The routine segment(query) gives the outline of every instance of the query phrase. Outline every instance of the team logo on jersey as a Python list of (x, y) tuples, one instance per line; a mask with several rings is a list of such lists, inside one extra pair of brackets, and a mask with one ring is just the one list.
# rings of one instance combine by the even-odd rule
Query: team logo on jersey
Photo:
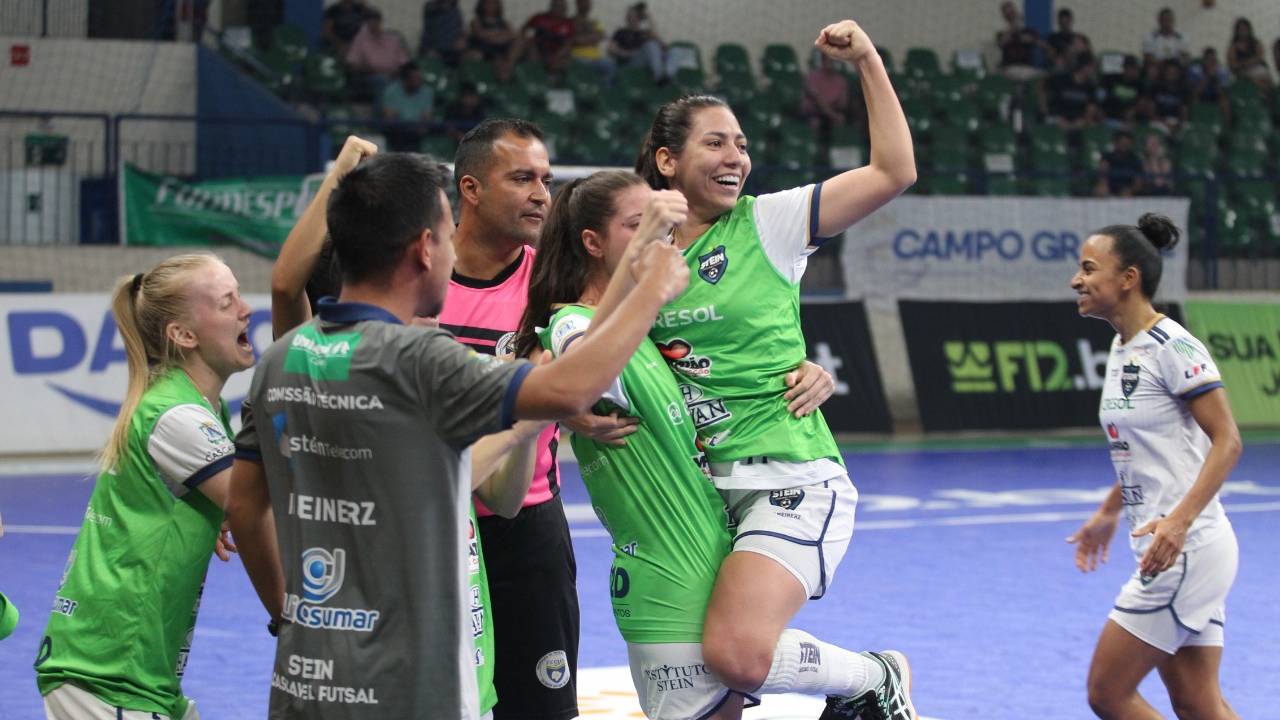
[(309, 548), (302, 553), (304, 601), (314, 603), (323, 603), (339, 591), (343, 583), (345, 572), (345, 550), (337, 549), (331, 553), (323, 548)]
[(770, 492), (769, 499), (770, 504), (785, 510), (794, 510), (798, 508), (804, 499), (805, 490), (797, 488), (789, 488)]
[(223, 430), (214, 423), (206, 420), (200, 423), (199, 428), (202, 433), (210, 444), (221, 444), (226, 442), (227, 438)]
[(514, 343), (516, 332), (512, 331), (504, 334), (496, 342), (494, 352), (494, 356), (501, 357), (513, 354), (514, 350)]
[(559, 689), (565, 687), (570, 679), (570, 671), (565, 650), (554, 650), (541, 657), (536, 664), (535, 674), (539, 682), (549, 689)]
[(1123, 366), (1120, 378), (1121, 389), (1125, 398), (1128, 399), (1137, 387), (1139, 380), (1140, 366), (1135, 363), (1130, 363)]
[(468, 524), (469, 529), (468, 540), (468, 567), (470, 575), (478, 573), (480, 569), (479, 550), (476, 531), (474, 524), (469, 519)]
[(656, 342), (657, 347), (662, 355), (673, 369), (684, 374), (701, 377), (708, 377), (711, 373), (712, 359), (694, 354), (691, 344), (680, 338), (675, 338), (666, 343)]
[(727, 268), (727, 257), (724, 245), (719, 245), (709, 253), (699, 256), (698, 275), (708, 283), (715, 284), (722, 278)]

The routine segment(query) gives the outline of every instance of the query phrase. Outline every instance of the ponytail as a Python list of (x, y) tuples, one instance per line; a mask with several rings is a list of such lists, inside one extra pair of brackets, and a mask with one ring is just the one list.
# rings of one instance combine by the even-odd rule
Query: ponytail
[(535, 330), (549, 321), (554, 305), (579, 301), (597, 261), (588, 253), (582, 241), (582, 233), (587, 229), (603, 233), (615, 211), (617, 194), (626, 188), (644, 184), (643, 180), (631, 171), (599, 171), (585, 178), (576, 179), (560, 189), (554, 199), (542, 229), (532, 270), (527, 303), (514, 343), (517, 357), (529, 357), (541, 346)]
[(671, 180), (660, 173), (657, 165), (656, 152), (665, 146), (672, 155), (680, 155), (692, 129), (694, 117), (699, 110), (715, 107), (730, 108), (722, 99), (708, 95), (685, 95), (662, 106), (657, 113), (649, 130), (645, 135), (641, 151), (636, 160), (635, 171), (654, 189), (669, 189)]
[(119, 278), (112, 293), (111, 306), (113, 315), (125, 347), (128, 372), (127, 389), (109, 439), (100, 454), (99, 463), (103, 471), (115, 467), (126, 451), (131, 422), (145, 392), (156, 378), (183, 360), (181, 349), (170, 341), (167, 334), (168, 324), (184, 317), (188, 313), (187, 273), (213, 262), (220, 262), (216, 256), (208, 253), (194, 253), (172, 257), (163, 261), (149, 272)]

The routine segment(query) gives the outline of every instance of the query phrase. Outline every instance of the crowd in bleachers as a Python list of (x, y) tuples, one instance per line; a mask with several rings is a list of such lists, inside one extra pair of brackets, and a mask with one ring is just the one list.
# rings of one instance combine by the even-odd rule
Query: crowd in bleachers
[[(321, 45), (313, 49), (288, 25), (275, 28), (268, 46), (253, 49), (254, 64), (277, 93), (322, 111), (335, 137), (376, 123), (392, 149), (421, 149), (448, 157), (459, 134), (490, 113), (533, 118), (545, 128), (555, 161), (594, 164), (630, 164), (644, 126), (656, 106), (685, 92), (712, 91), (732, 103), (747, 135), (763, 186), (779, 186), (808, 177), (814, 165), (850, 166), (866, 160), (865, 112), (856, 75), (817, 56), (801, 59), (791, 45), (766, 45), (756, 66), (744, 46), (729, 41), (710, 49), (662, 39), (644, 3), (629, 6), (624, 24), (610, 32), (594, 17), (591, 0), (550, 0), (548, 8), (521, 22), (506, 18), (501, 0), (477, 0), (468, 23), (457, 0), (429, 0), (423, 7), (423, 28), (415, 51), (363, 0), (341, 0), (325, 9)], [(917, 192), (1115, 196), (1189, 194), (1197, 217), (1211, 217), (1225, 230), (1280, 245), (1273, 184), (1249, 181), (1275, 173), (1269, 149), (1280, 146), (1271, 129), (1280, 112), (1265, 46), (1242, 17), (1221, 52), (1205, 39), (1182, 36), (1171, 9), (1159, 11), (1155, 28), (1126, 49), (1095, 49), (1069, 8), (1059, 9), (1054, 32), (1043, 35), (1024, 25), (1016, 4), (1000, 5), (1003, 24), (994, 38), (1000, 58), (990, 68), (981, 50), (957, 51), (947, 63), (931, 48), (908, 48), (900, 65), (884, 52), (916, 138), (922, 179)], [(1221, 180), (1226, 192), (1208, 192), (1209, 183)], [(1280, 67), (1279, 38), (1271, 50)]]

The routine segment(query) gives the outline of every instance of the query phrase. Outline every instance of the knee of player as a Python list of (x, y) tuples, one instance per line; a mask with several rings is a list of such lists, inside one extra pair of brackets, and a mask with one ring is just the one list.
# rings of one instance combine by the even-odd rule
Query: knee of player
[(1179, 688), (1169, 687), (1169, 695), (1172, 707), (1177, 717), (1181, 720), (1216, 720), (1229, 717), (1225, 710), (1224, 704), (1218, 693), (1210, 691), (1206, 688)]
[(773, 653), (771, 648), (754, 647), (742, 638), (720, 636), (704, 637), (703, 649), (704, 659), (709, 670), (728, 687), (744, 692), (751, 692), (763, 685), (768, 675), (772, 661)]
[(1122, 703), (1122, 698), (1118, 697), (1113, 688), (1108, 687), (1104, 679), (1091, 672), (1087, 685), (1088, 702), (1091, 709), (1097, 717), (1106, 719), (1116, 716), (1116, 711)]

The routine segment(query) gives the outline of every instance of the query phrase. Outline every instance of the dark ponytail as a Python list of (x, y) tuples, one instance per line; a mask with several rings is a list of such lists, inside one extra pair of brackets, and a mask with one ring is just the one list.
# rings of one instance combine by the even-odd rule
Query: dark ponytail
[(1155, 296), (1162, 274), (1161, 251), (1173, 248), (1180, 238), (1180, 231), (1169, 218), (1159, 214), (1147, 213), (1140, 217), (1136, 226), (1126, 225), (1112, 225), (1100, 229), (1093, 234), (1111, 237), (1113, 241), (1112, 251), (1118, 259), (1121, 269), (1136, 267), (1140, 273), (1142, 294), (1149, 299)]
[(713, 107), (730, 108), (725, 101), (711, 95), (686, 95), (661, 106), (650, 128), (646, 134), (634, 170), (654, 189), (669, 189), (670, 180), (661, 174), (656, 164), (656, 152), (665, 146), (674, 156), (681, 153), (692, 129), (694, 114), (703, 109)]
[(587, 177), (573, 180), (557, 192), (543, 226), (532, 271), (527, 303), (514, 343), (516, 357), (529, 357), (541, 346), (535, 328), (548, 323), (554, 305), (577, 302), (581, 297), (596, 261), (587, 251), (582, 241), (582, 232), (588, 229), (603, 233), (616, 209), (616, 198), (619, 192), (632, 186), (644, 184), (642, 179), (630, 171), (599, 171)]

